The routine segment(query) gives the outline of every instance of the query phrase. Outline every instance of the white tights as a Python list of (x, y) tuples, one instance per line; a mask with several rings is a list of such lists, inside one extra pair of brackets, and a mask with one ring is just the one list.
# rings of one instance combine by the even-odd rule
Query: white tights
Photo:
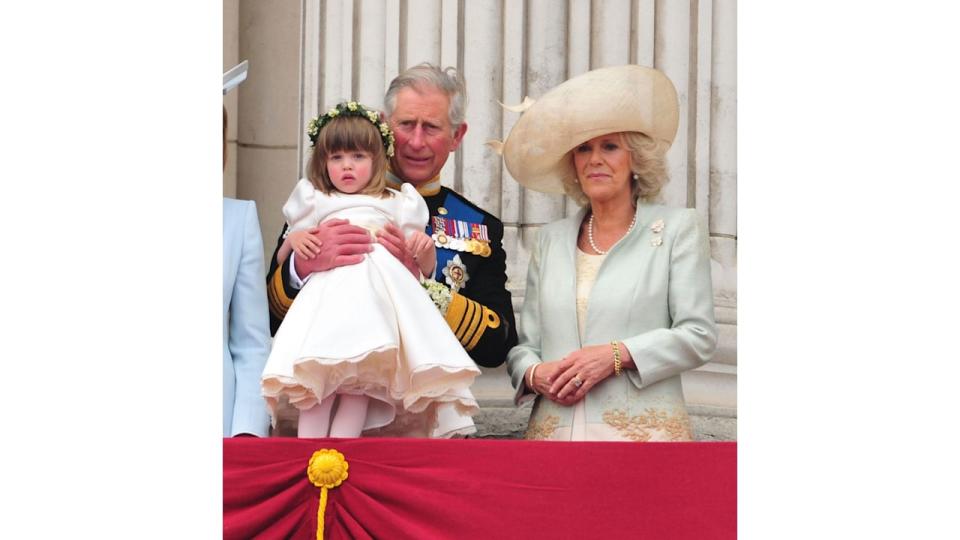
[[(363, 395), (341, 394), (333, 394), (308, 410), (300, 411), (298, 426), (298, 438), (322, 438), (326, 437), (345, 438), (354, 438), (360, 436), (365, 422), (369, 398)], [(330, 416), (334, 400), (338, 400), (337, 410), (331, 422)]]

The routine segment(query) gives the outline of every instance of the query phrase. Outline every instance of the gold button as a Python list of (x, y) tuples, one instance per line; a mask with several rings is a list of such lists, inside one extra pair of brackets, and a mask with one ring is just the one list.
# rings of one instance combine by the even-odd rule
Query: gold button
[(439, 207), (438, 210), (438, 214), (443, 215), (447, 215), (448, 211), (443, 207)]

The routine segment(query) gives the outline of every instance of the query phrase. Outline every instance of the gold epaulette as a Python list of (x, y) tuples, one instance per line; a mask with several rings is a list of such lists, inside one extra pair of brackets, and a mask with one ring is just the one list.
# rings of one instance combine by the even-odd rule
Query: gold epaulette
[(277, 319), (282, 319), (294, 300), (288, 297), (285, 291), (282, 278), (282, 273), (284, 269), (283, 265), (279, 265), (275, 271), (273, 277), (270, 281), (267, 293), (268, 293), (269, 309)]
[(500, 324), (500, 319), (496, 312), (477, 302), (457, 293), (453, 293), (446, 315), (446, 321), (467, 352), (471, 351), (478, 343), (486, 330), (499, 328)]

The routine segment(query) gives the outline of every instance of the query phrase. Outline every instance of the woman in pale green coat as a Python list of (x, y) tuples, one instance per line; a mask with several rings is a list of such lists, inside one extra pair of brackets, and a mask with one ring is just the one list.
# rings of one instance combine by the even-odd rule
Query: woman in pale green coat
[(555, 87), (525, 111), (502, 148), (505, 162), (512, 175), (527, 188), (548, 192), (565, 192), (584, 206), (575, 216), (544, 226), (532, 253), (519, 329), (521, 342), (509, 352), (507, 363), (518, 403), (536, 398), (527, 432), (528, 439), (568, 440), (685, 441), (693, 438), (681, 387), (681, 373), (707, 363), (716, 347), (707, 235), (695, 210), (671, 208), (654, 203), (667, 177), (664, 156), (675, 136), (678, 120), (677, 98), (672, 83), (660, 71), (636, 65), (594, 70)]

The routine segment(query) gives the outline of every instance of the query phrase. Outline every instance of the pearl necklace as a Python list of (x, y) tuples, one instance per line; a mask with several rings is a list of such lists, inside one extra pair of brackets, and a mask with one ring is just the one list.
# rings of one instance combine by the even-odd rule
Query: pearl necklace
[[(601, 250), (594, 241), (594, 215), (592, 212), (588, 221), (588, 242), (592, 249), (599, 255), (605, 255), (608, 251)], [(635, 212), (633, 218), (626, 232), (621, 238), (621, 239), (630, 233), (634, 227), (636, 222), (636, 214)], [(620, 241), (619, 240), (613, 244), (615, 245)]]

